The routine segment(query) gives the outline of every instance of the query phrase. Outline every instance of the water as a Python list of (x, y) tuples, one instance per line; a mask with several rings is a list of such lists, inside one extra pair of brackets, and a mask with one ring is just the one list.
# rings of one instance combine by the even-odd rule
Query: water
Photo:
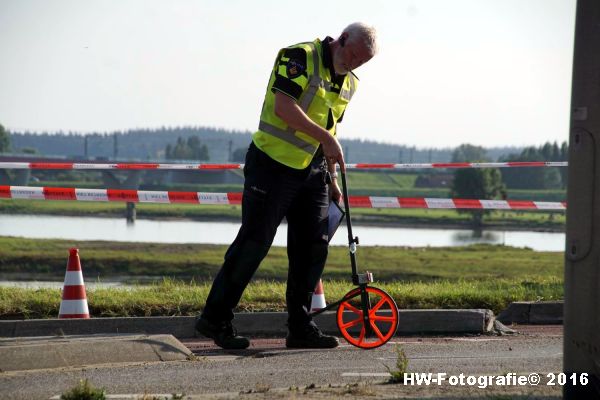
[[(40, 281), (34, 280), (22, 281), (4, 280), (0, 280), (0, 286), (7, 287), (13, 287), (37, 289), (44, 288), (62, 289), (64, 285), (64, 281)], [(85, 279), (85, 283), (86, 289), (105, 288), (111, 288), (115, 287), (132, 289), (136, 286), (125, 284), (119, 281), (96, 282)]]
[[(80, 241), (91, 240), (103, 240), (133, 242), (181, 243), (230, 244), (236, 235), (240, 225), (236, 222), (211, 222), (148, 220), (139, 219), (133, 224), (128, 224), (124, 218), (102, 218), (30, 215), (0, 215), (0, 236), (11, 236), (29, 238), (63, 239)], [(529, 247), (536, 251), (564, 251), (565, 241), (565, 233), (556, 233), (525, 231), (486, 231), (480, 232), (464, 229), (425, 229), (386, 227), (355, 226), (353, 230), (355, 235), (360, 237), (360, 246), (386, 246), (437, 247), (460, 246), (477, 243), (501, 244), (517, 247)], [(346, 225), (342, 225), (332, 240), (331, 245), (347, 245)], [(286, 246), (287, 224), (281, 224), (274, 241), (274, 246)]]

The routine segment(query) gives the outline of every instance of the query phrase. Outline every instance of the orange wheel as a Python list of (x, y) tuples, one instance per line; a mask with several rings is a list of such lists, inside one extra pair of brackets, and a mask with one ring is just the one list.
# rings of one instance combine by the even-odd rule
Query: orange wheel
[(353, 289), (344, 296), (346, 300), (341, 302), (337, 310), (337, 324), (341, 334), (349, 343), (357, 347), (365, 349), (371, 349), (381, 346), (389, 341), (396, 332), (398, 325), (398, 309), (394, 299), (384, 291), (378, 288), (372, 287), (365, 287), (369, 297), (369, 327), (365, 327), (361, 302), (360, 288)]

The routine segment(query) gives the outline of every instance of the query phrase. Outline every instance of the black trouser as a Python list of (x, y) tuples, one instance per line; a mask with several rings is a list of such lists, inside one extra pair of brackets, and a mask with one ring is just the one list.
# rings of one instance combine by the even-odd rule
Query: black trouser
[(236, 238), (225, 254), (224, 262), (213, 283), (202, 316), (212, 322), (230, 321), (234, 318), (233, 310), (237, 305), (249, 281), (268, 252), (278, 227), (285, 216), (288, 223), (288, 256), (289, 264), (286, 297), (288, 313), (288, 326), (291, 331), (311, 323), (310, 310), (312, 293), (322, 273), (328, 253), (328, 190), (326, 182), (327, 167), (323, 157), (315, 157), (310, 166), (303, 170), (295, 170), (273, 160), (252, 143), (246, 155), (244, 171), (245, 180), (242, 204), (242, 225)]

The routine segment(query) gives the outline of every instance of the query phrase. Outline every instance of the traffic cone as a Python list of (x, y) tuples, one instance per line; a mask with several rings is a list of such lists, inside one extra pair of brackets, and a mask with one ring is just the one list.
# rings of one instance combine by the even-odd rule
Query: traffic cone
[(69, 249), (69, 255), (65, 277), (59, 313), (59, 318), (90, 318), (87, 301), (86, 293), (79, 256), (77, 247)]
[(326, 307), (326, 304), (322, 281), (320, 278), (319, 281), (312, 296), (311, 307), (311, 311), (317, 311)]

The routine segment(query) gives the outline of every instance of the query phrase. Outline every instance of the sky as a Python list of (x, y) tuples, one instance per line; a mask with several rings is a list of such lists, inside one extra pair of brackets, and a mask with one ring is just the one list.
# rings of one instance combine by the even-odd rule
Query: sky
[(116, 130), (184, 126), (206, 126), (253, 132), (257, 126), (270, 71), (279, 48), (328, 36), (337, 37), (347, 24), (360, 20), (377, 28), (380, 51), (372, 60), (355, 71), (361, 82), (337, 132), (343, 138), (359, 138), (420, 147), (454, 147), (464, 142), (487, 147), (508, 145), (521, 146), (568, 140), (571, 79), (576, 0), (305, 0), (298, 2), (279, 0), (0, 0), (0, 124), (13, 131), (111, 132)]

